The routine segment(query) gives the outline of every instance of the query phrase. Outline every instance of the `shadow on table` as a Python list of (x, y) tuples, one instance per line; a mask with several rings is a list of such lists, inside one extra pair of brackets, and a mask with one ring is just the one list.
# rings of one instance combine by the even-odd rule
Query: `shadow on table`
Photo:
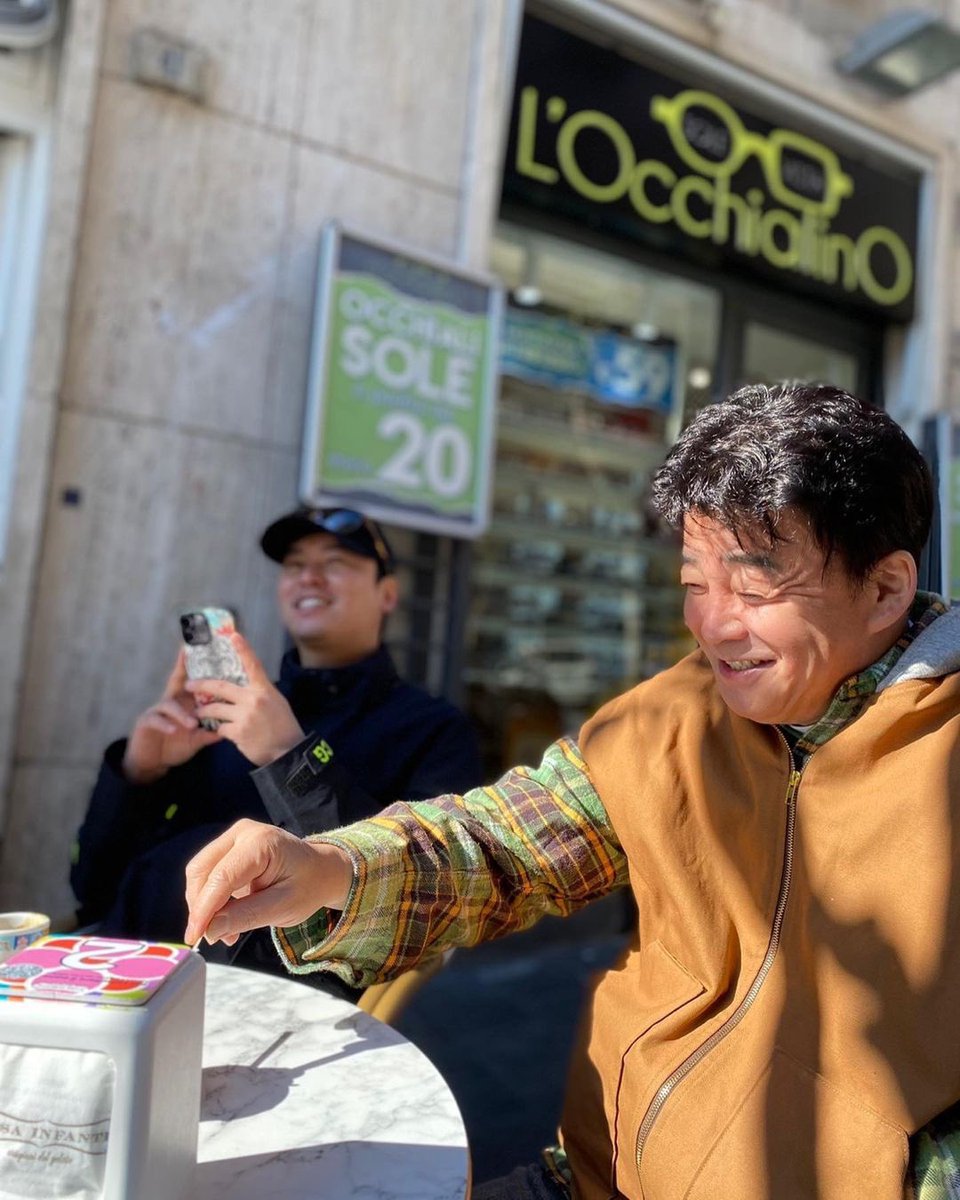
[[(352, 1017), (336, 1023), (336, 1028), (353, 1027), (359, 1039), (334, 1052), (294, 1066), (272, 1066), (263, 1064), (297, 1034), (289, 1030), (280, 1033), (250, 1064), (228, 1063), (204, 1068), (202, 1074), (202, 1092), (200, 1120), (223, 1120), (238, 1112), (248, 1116), (272, 1110), (284, 1100), (293, 1084), (307, 1072), (315, 1068), (362, 1053), (374, 1044), (381, 1045), (382, 1037), (376, 1042), (369, 1036), (371, 1025)], [(378, 1035), (386, 1032), (377, 1028)], [(391, 1029), (388, 1035), (396, 1036)]]
[(193, 1200), (272, 1200), (348, 1200), (355, 1196), (375, 1196), (388, 1200), (463, 1200), (466, 1194), (467, 1154), (464, 1148), (356, 1141), (323, 1145), (314, 1144), (271, 1153), (254, 1154), (198, 1163)]
[(291, 1067), (278, 1067), (238, 1064), (227, 1064), (203, 1068), (200, 1120), (225, 1120), (239, 1111), (248, 1116), (272, 1110), (284, 1100), (294, 1083), (310, 1070), (368, 1050), (368, 1042), (361, 1040), (345, 1047), (338, 1052)]

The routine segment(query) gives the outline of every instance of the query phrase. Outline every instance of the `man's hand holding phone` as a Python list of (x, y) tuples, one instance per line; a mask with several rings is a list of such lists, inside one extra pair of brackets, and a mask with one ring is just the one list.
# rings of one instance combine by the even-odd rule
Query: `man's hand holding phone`
[(287, 701), (275, 686), (244, 637), (235, 631), (226, 635), (234, 649), (248, 679), (246, 686), (217, 679), (194, 679), (186, 682), (185, 688), (195, 701), (197, 717), (203, 720), (214, 720), (220, 723), (216, 737), (231, 740), (246, 758), (258, 766), (271, 762), (298, 744), (305, 736)]
[(194, 699), (186, 688), (188, 683), (184, 653), (182, 649), (159, 700), (139, 716), (129, 736), (123, 760), (123, 773), (131, 783), (143, 785), (158, 781), (171, 768), (189, 760), (202, 748), (219, 740), (219, 734), (200, 728)]

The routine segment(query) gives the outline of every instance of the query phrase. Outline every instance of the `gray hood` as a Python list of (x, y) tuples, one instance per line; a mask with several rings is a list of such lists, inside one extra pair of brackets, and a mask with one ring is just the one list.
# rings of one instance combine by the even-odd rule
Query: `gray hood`
[(939, 617), (916, 637), (891, 670), (878, 685), (877, 692), (882, 691), (900, 682), (917, 679), (937, 678), (960, 671), (960, 608), (952, 608), (945, 614)]

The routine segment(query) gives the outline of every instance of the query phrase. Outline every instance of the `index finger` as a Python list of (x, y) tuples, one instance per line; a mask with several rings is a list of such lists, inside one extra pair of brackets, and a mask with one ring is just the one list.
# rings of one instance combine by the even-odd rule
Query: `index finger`
[(186, 897), (189, 914), (184, 940), (191, 946), (200, 940), (212, 919), (229, 900), (234, 892), (247, 886), (260, 874), (261, 868), (254, 856), (245, 851), (241, 842), (242, 826), (251, 822), (238, 822), (199, 851), (188, 863), (186, 869)]
[(234, 631), (228, 636), (235, 650), (250, 683), (272, 683), (259, 659), (246, 639), (238, 631)]
[(172, 698), (183, 690), (188, 677), (186, 669), (185, 650), (182, 646), (178, 652), (176, 663), (165, 684), (162, 696), (163, 699)]

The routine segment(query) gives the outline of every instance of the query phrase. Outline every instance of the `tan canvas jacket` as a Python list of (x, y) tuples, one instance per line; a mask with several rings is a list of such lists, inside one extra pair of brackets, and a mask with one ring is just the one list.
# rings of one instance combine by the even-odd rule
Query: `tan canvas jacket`
[(639, 937), (596, 991), (573, 1062), (562, 1131), (581, 1200), (860, 1200), (901, 1200), (909, 1134), (960, 1097), (960, 1038), (953, 1037), (960, 987), (960, 676), (903, 679), (872, 698), (860, 716), (815, 752), (799, 777), (780, 731), (737, 718), (722, 703), (705, 660), (697, 654), (607, 705), (583, 727), (579, 745), (628, 858), (639, 917)]

